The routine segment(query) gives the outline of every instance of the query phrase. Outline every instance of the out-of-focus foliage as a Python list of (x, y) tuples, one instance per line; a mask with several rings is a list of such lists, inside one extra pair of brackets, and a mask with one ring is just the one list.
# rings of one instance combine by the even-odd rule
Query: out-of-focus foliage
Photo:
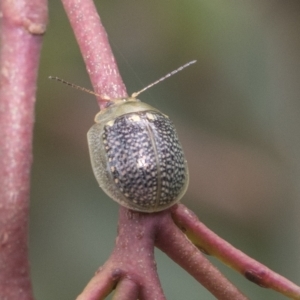
[[(198, 63), (141, 95), (140, 99), (160, 109), (170, 117), (175, 123), (189, 163), (191, 176), (190, 187), (183, 201), (214, 231), (243, 251), (299, 284), (300, 272), (299, 214), (300, 120), (300, 6), (299, 0), (277, 1), (273, 0), (257, 1), (188, 0), (184, 1), (95, 1), (113, 47), (122, 74), (130, 94), (190, 60), (197, 59)], [(74, 299), (99, 266), (104, 263), (114, 245), (118, 212), (118, 205), (106, 197), (97, 185), (90, 166), (86, 138), (86, 134), (98, 109), (96, 102), (92, 96), (48, 80), (50, 74), (89, 88), (90, 83), (72, 31), (59, 1), (50, 1), (50, 21), (42, 53), (36, 113), (32, 186), (30, 255), (36, 297), (43, 300)], [(214, 299), (203, 287), (157, 250), (158, 268), (167, 299)], [(271, 291), (259, 288), (226, 267), (216, 263), (252, 300), (285, 299)]]

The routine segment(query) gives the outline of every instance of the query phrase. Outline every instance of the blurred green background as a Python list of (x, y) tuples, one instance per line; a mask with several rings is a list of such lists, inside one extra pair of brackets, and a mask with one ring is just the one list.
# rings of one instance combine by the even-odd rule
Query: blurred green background
[[(205, 224), (226, 240), (267, 266), (299, 284), (300, 280), (300, 218), (300, 141), (299, 137), (300, 121), (300, 2), (296, 0), (279, 1), (235, 0), (129, 1), (95, 1), (112, 45), (122, 75), (129, 93), (136, 91), (190, 60), (197, 59), (199, 62), (141, 95), (140, 99), (168, 114), (175, 123), (189, 163), (191, 179), (189, 189), (182, 202), (196, 213)], [(118, 205), (107, 197), (96, 184), (90, 165), (86, 137), (98, 108), (94, 97), (47, 79), (49, 75), (58, 76), (87, 88), (91, 87), (79, 50), (60, 1), (50, 1), (50, 20), (42, 52), (36, 112), (30, 231), (30, 253), (34, 288), (37, 300), (74, 299), (93, 275), (97, 268), (104, 263), (113, 248), (118, 216)], [(215, 299), (205, 289), (161, 252), (157, 251), (158, 270), (167, 299)], [(212, 260), (251, 300), (286, 299), (275, 292), (258, 287), (213, 259)]]

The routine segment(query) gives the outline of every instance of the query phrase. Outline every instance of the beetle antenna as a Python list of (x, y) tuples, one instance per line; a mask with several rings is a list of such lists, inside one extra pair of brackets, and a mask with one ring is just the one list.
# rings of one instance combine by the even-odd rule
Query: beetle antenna
[(72, 87), (73, 88), (89, 93), (102, 98), (104, 97), (90, 90), (80, 86), (74, 84), (66, 81), (58, 77), (49, 76), (48, 78), (54, 80), (61, 82), (67, 85)]
[(198, 61), (194, 60), (183, 65), (177, 69), (171, 72), (154, 82), (147, 86), (141, 90), (132, 94), (131, 97), (134, 98), (135, 98), (140, 94), (151, 87), (152, 87), (157, 84), (166, 79), (179, 72), (185, 68), (197, 62)]

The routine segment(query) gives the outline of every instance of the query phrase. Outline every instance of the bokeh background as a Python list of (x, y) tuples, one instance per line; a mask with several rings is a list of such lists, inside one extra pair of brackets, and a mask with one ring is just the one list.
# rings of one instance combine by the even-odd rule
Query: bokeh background
[[(241, 250), (295, 282), (300, 284), (300, 218), (300, 137), (300, 2), (296, 0), (236, 0), (102, 1), (96, 0), (96, 4), (107, 31), (122, 75), (129, 92), (134, 92), (188, 61), (197, 59), (198, 63), (141, 95), (142, 100), (158, 108), (172, 119), (175, 123), (189, 163), (191, 177), (189, 189), (183, 200), (208, 227)], [(98, 108), (94, 97), (47, 79), (49, 75), (58, 76), (87, 88), (91, 87), (79, 50), (60, 1), (50, 1), (50, 20), (42, 51), (36, 112), (30, 231), (30, 253), (34, 288), (37, 300), (74, 299), (93, 275), (97, 268), (104, 263), (113, 248), (118, 216), (118, 205), (107, 197), (97, 185), (91, 170), (86, 139), (86, 133), (91, 126)], [(157, 251), (158, 270), (167, 299), (215, 299), (205, 289), (161, 252)], [(212, 260), (251, 300), (286, 299), (275, 292), (258, 287), (213, 259)]]

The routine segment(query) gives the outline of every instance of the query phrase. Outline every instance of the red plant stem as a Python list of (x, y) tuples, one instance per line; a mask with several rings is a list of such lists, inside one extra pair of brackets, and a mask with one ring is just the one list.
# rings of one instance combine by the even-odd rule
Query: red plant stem
[(156, 271), (153, 250), (155, 241), (156, 245), (192, 275), (220, 300), (227, 300), (231, 299), (242, 300), (248, 299), (239, 291), (212, 265), (184, 235), (175, 225), (171, 217), (170, 210), (150, 214), (134, 212), (122, 207), (120, 211), (118, 236), (116, 241), (116, 245), (113, 253), (109, 259), (88, 284), (77, 300), (93, 300), (104, 299), (107, 294), (116, 286), (116, 290), (115, 299), (138, 299), (129, 295), (137, 295), (140, 300), (165, 299)]
[(131, 279), (125, 278), (118, 283), (116, 290), (112, 299), (113, 300), (127, 300), (138, 299), (139, 289), (138, 285), (133, 281)]
[(102, 101), (108, 98), (110, 99), (128, 97), (127, 95), (126, 88), (121, 78), (111, 49), (108, 41), (106, 32), (102, 24), (93, 1), (89, 0), (62, 0), (65, 9), (80, 48), (93, 86), (96, 93), (101, 95), (103, 97), (98, 97), (98, 102), (101, 109), (105, 107), (106, 101)]
[(116, 285), (118, 279), (119, 281), (119, 276), (114, 276), (110, 269), (104, 269), (105, 265), (98, 270), (95, 275), (90, 281), (79, 296), (75, 299), (78, 300), (98, 300), (105, 299), (105, 298), (114, 288)]
[(160, 219), (160, 230), (158, 231), (158, 235), (156, 239), (156, 246), (164, 252), (178, 264), (194, 277), (199, 282), (213, 294), (219, 300), (244, 300), (249, 299), (241, 293), (230, 281), (223, 276), (217, 268), (212, 265), (196, 247), (187, 240), (186, 236), (175, 226), (170, 214), (163, 219)]
[(34, 109), (37, 73), (42, 39), (41, 35), (45, 32), (47, 17), (47, 2), (43, 0), (17, 0), (13, 1), (7, 0), (1, 0), (0, 7), (2, 17), (1, 22), (0, 89), (0, 299), (11, 299), (26, 300), (33, 299), (29, 270), (27, 238), (28, 238), (28, 218), (30, 175), (30, 170), (32, 159), (32, 133), (34, 117)]
[(222, 239), (210, 230), (202, 223), (198, 219), (196, 215), (185, 207), (183, 204), (172, 207), (172, 216), (175, 222), (192, 242), (200, 249), (206, 253), (214, 256), (226, 264), (239, 272), (251, 281), (263, 287), (271, 288), (293, 299), (300, 299), (300, 287), (296, 285), (282, 276), (274, 272), (265, 266), (251, 258)]
[[(117, 285), (117, 293), (126, 299), (130, 299), (128, 295), (138, 293), (141, 300), (166, 300), (158, 278), (154, 256), (154, 241), (160, 219), (170, 214), (169, 210), (154, 214), (149, 214), (134, 212), (122, 207), (121, 206), (119, 216), (118, 235), (113, 253), (105, 264), (88, 284), (77, 300), (90, 300), (103, 299), (112, 288)], [(131, 280), (132, 284), (126, 283), (126, 289), (122, 280)], [(139, 287), (138, 291), (135, 287)]]

